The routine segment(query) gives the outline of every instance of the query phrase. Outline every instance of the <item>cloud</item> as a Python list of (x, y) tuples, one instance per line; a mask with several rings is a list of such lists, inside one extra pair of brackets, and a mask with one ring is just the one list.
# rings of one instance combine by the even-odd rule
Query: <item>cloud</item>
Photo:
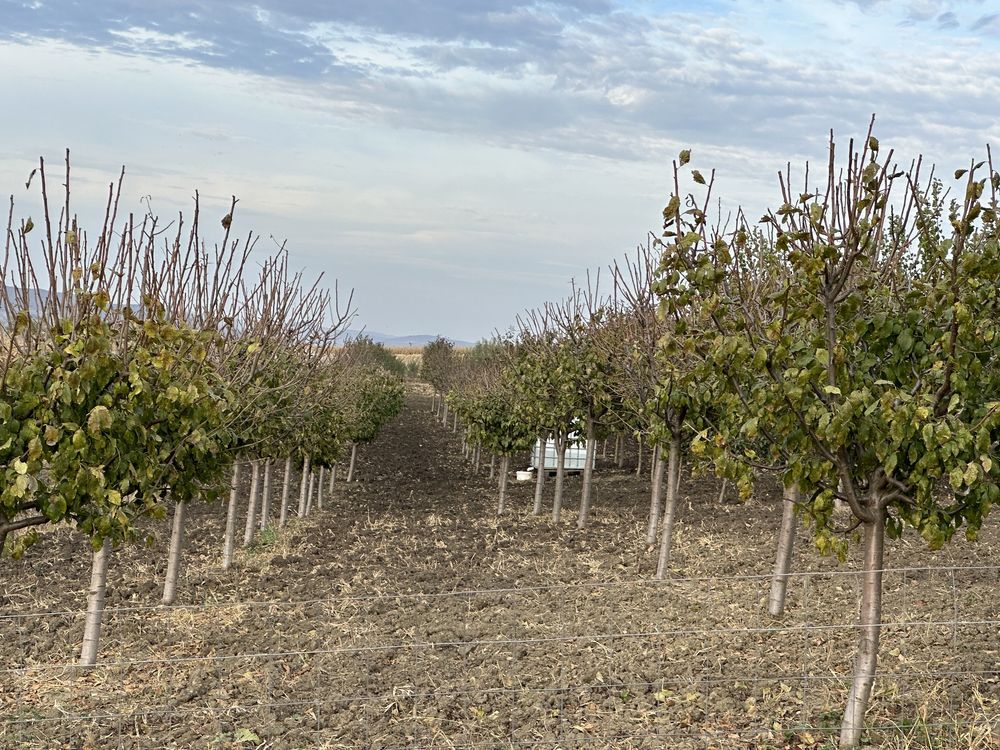
[[(298, 223), (315, 214), (342, 228), (336, 239), (370, 254), (439, 273), (465, 274), (463, 263), (441, 258), (471, 245), (491, 248), (478, 258), (496, 271), (510, 235), (523, 242), (518, 259), (545, 249), (553, 226), (567, 240), (554, 249), (582, 268), (632, 231), (642, 238), (646, 208), (660, 200), (664, 171), (681, 147), (693, 147), (699, 168), (718, 166), (730, 199), (760, 203), (773, 193), (771, 176), (787, 162), (823, 159), (830, 127), (840, 136), (859, 135), (875, 111), (883, 144), (898, 146), (903, 159), (921, 152), (951, 168), (988, 140), (1000, 141), (1000, 53), (995, 34), (1000, 18), (978, 3), (953, 0), (823, 0), (761, 4), (750, 0), (705, 4), (627, 0), (256, 0), (185, 0), (156, 4), (130, 0), (55, 3), (0, 0), (0, 44), (50, 48), (44, 71), (69, 79), (59, 68), (83, 57), (162, 73), (150, 90), (132, 76), (105, 85), (131, 92), (127, 129), (109, 145), (97, 121), (61, 126), (55, 117), (32, 138), (80, 142), (84, 132), (105, 150), (140, 148), (173, 164), (184, 146), (215, 192), (224, 197), (232, 184), (246, 183), (245, 199)], [(572, 222), (593, 222), (611, 191), (621, 195), (613, 221), (633, 222), (595, 239), (593, 230), (567, 231)], [(11, 88), (29, 95), (47, 83), (25, 63)], [(90, 106), (89, 96), (71, 86), (60, 89), (74, 112)], [(540, 197), (524, 198), (524, 182), (544, 173)], [(190, 173), (177, 173), (169, 184), (189, 191)], [(424, 185), (430, 172), (447, 174), (451, 184)], [(497, 176), (511, 163), (517, 163), (516, 177)], [(584, 199), (572, 194), (582, 180), (588, 184)], [(100, 88), (99, 74), (91, 72), (87, 85)]]
[(1000, 13), (994, 13), (982, 15), (972, 24), (971, 28), (976, 31), (985, 31), (990, 30), (994, 31), (1000, 29), (1000, 23), (998, 23), (998, 19), (1000, 19)]

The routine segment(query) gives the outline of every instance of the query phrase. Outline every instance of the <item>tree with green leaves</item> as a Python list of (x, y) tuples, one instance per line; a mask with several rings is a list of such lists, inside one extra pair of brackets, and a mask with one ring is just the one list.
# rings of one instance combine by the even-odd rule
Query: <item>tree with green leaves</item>
[(439, 336), (432, 341), (426, 344), (422, 350), (421, 367), (421, 378), (432, 386), (435, 392), (438, 406), (438, 414), (442, 420), (442, 424), (446, 425), (448, 418), (448, 408), (443, 398), (450, 388), (457, 357), (452, 342)]
[[(801, 493), (798, 511), (812, 524), (818, 549), (844, 555), (849, 540), (842, 532), (862, 528), (864, 567), (858, 651), (840, 735), (841, 747), (858, 745), (875, 674), (882, 617), (881, 598), (885, 540), (912, 528), (934, 549), (948, 541), (961, 526), (973, 539), (991, 505), (1000, 497), (994, 447), (1000, 416), (1000, 386), (993, 350), (1000, 320), (997, 293), (1000, 283), (997, 214), (998, 173), (977, 161), (955, 174), (961, 190), (946, 209), (932, 183), (921, 180), (919, 160), (908, 170), (898, 169), (870, 131), (859, 147), (852, 142), (842, 163), (831, 140), (826, 183), (793, 191), (788, 174), (781, 179), (781, 206), (763, 217), (765, 243), (742, 216), (728, 232), (709, 225), (700, 201), (688, 200), (689, 211), (682, 212), (678, 177), (668, 209), (660, 292), (666, 311), (683, 308), (690, 323), (684, 343), (699, 350), (701, 374), (720, 373), (719, 410), (735, 416), (699, 430), (691, 449), (709, 457), (722, 471), (740, 475), (747, 483), (755, 465), (781, 466), (784, 485)], [(854, 518), (848, 529), (836, 529), (833, 501), (844, 501)], [(696, 170), (694, 182), (710, 185)]]

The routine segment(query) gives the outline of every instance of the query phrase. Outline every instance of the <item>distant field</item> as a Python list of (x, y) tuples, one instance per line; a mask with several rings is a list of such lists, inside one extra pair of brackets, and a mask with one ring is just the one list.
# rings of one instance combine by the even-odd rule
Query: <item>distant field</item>
[(407, 366), (414, 365), (419, 368), (422, 363), (422, 347), (387, 347), (389, 351)]
[[(422, 363), (422, 356), (423, 346), (387, 346), (386, 348), (401, 361), (408, 366), (414, 363), (419, 367)], [(471, 347), (465, 347), (455, 346), (456, 351), (464, 351)]]

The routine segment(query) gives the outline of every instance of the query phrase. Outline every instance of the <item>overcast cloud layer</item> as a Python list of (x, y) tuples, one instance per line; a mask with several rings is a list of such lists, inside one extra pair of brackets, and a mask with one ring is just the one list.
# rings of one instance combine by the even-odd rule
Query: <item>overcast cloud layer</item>
[(354, 288), (363, 323), (393, 333), (439, 333), (472, 340), (508, 326), (519, 311), (567, 293), (570, 279), (619, 257), (654, 228), (665, 198), (670, 158), (682, 147), (693, 147), (698, 166), (717, 168), (725, 201), (760, 208), (775, 198), (774, 175), (784, 164), (823, 159), (829, 128), (846, 137), (861, 132), (875, 111), (880, 139), (907, 160), (921, 152), (949, 173), (1000, 139), (1000, 15), (988, 2), (904, 1), (725, 2), (449, 0), (281, 0), (159, 3), (122, 0), (59, 3), (0, 0), (0, 91), (9, 113), (0, 120), (0, 193), (14, 193), (18, 214), (34, 210), (22, 183), (39, 154), (58, 161), (65, 146), (73, 148), (78, 206), (97, 205), (102, 188), (123, 162), (129, 166), (129, 199), (148, 195), (163, 213), (183, 207), (197, 188), (221, 217), (229, 194), (240, 195), (243, 225), (288, 240), (294, 263)]

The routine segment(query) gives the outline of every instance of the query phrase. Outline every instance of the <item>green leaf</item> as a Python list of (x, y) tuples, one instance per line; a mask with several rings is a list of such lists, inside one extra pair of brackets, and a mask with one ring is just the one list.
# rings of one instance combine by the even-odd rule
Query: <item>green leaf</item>
[(886, 475), (892, 475), (896, 468), (898, 461), (898, 453), (894, 452), (886, 459), (884, 466), (884, 471)]
[(909, 353), (912, 350), (914, 342), (911, 334), (908, 330), (904, 330), (897, 338), (897, 345), (901, 351), (905, 354)]
[(43, 450), (41, 440), (36, 436), (31, 439), (28, 444), (28, 461), (37, 461), (41, 456)]
[(978, 479), (980, 470), (979, 464), (975, 462), (970, 462), (967, 467), (963, 478), (966, 485), (970, 486)]
[(949, 481), (953, 490), (959, 490), (963, 484), (964, 478), (964, 471), (959, 467), (954, 467), (949, 473)]

